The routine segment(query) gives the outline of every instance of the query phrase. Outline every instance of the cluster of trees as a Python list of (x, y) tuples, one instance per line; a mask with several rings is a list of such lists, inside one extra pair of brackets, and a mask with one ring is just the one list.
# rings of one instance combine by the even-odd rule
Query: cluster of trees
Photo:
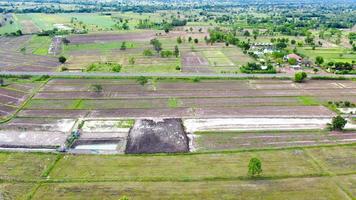
[(183, 19), (178, 19), (174, 18), (171, 22), (164, 20), (161, 22), (152, 22), (148, 19), (143, 19), (145, 20), (140, 19), (136, 28), (141, 29), (150, 29), (155, 28), (153, 29), (163, 30), (167, 33), (175, 27), (181, 26), (185, 26), (187, 24), (187, 20)]
[(247, 63), (247, 64), (240, 67), (241, 72), (246, 73), (276, 73), (276, 69), (270, 64), (265, 65), (265, 66), (261, 64), (255, 63)]
[(335, 70), (340, 71), (348, 71), (353, 70), (353, 65), (347, 62), (330, 62), (327, 64), (331, 69)]
[(38, 33), (36, 34), (39, 36), (48, 36), (63, 35), (67, 35), (72, 32), (65, 30), (60, 30), (56, 28), (55, 28), (51, 30), (45, 30)]
[[(5, 33), (4, 36), (19, 36), (23, 35), (23, 34), (21, 30), (17, 30), (17, 31), (9, 33)], [(0, 35), (1, 37), (1, 33)]]
[(209, 38), (207, 38), (205, 39), (207, 43), (211, 43), (212, 44), (216, 42), (224, 42), (226, 45), (227, 46), (231, 44), (231, 45), (235, 45), (241, 48), (245, 51), (246, 51), (251, 48), (249, 43), (244, 41), (240, 41), (236, 34), (236, 32), (232, 31), (224, 31), (218, 28), (216, 28), (214, 29), (209, 30)]
[[(150, 43), (153, 47), (156, 52), (161, 54), (160, 55), (160, 56), (165, 58), (166, 57), (170, 57), (174, 55), (176, 57), (178, 57), (180, 53), (179, 49), (177, 45), (175, 46), (173, 51), (169, 50), (163, 50), (162, 45), (162, 44), (159, 40), (155, 38), (150, 41)], [(149, 50), (144, 50), (144, 54), (145, 56), (149, 56), (153, 55), (151, 51)]]

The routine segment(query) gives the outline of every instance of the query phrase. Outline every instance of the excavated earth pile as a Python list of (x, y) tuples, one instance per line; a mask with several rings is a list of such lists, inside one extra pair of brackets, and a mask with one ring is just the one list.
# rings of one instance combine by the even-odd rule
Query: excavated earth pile
[(189, 152), (189, 145), (188, 138), (184, 130), (183, 124), (181, 119), (165, 119), (157, 121), (153, 120), (141, 119), (143, 120), (136, 120), (134, 127), (130, 130), (127, 142), (125, 153), (129, 154), (152, 153), (168, 153)]

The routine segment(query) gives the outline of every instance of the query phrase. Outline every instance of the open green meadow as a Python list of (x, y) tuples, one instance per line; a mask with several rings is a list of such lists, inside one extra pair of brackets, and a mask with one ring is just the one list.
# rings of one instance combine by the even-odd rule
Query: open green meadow
[[(198, 198), (213, 199), (219, 198), (230, 199), (254, 199), (263, 197), (265, 199), (345, 199), (354, 198), (355, 192), (352, 185), (355, 181), (355, 145), (343, 146), (296, 148), (273, 150), (257, 150), (230, 152), (197, 154), (157, 155), (62, 155), (38, 153), (0, 153), (1, 170), (1, 177), (0, 191), (3, 196), (18, 199), (24, 198), (37, 199), (117, 199), (125, 195), (130, 199), (164, 198), (187, 199)], [(258, 178), (248, 178), (247, 171), (248, 160), (252, 157), (261, 158), (263, 171)]]

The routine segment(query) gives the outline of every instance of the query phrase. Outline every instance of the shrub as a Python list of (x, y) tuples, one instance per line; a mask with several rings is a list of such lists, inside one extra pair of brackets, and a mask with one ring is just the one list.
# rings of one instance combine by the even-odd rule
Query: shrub
[(173, 55), (173, 52), (169, 50), (164, 50), (163, 52), (162, 50), (160, 54), (162, 55), (160, 56), (164, 58), (169, 57)]
[(67, 60), (64, 56), (60, 56), (58, 59), (60, 63), (64, 64)]
[(112, 71), (115, 72), (120, 72), (121, 71), (121, 67), (123, 67), (119, 64), (115, 64), (112, 68)]
[(150, 49), (146, 49), (143, 51), (143, 55), (146, 56), (153, 56), (153, 54), (151, 50)]
[(97, 84), (93, 84), (92, 86), (91, 84), (91, 91), (99, 93), (102, 92), (103, 88), (101, 85)]
[(343, 130), (346, 124), (347, 124), (347, 120), (340, 116), (335, 116), (337, 117), (333, 117), (331, 125), (331, 130)]
[(248, 175), (254, 177), (252, 176), (260, 175), (262, 172), (262, 165), (261, 161), (257, 158), (251, 158), (249, 162), (248, 169)]
[(304, 72), (299, 72), (295, 73), (295, 80), (294, 78), (295, 82), (302, 83), (305, 79), (306, 77), (307, 79), (307, 74)]
[(294, 58), (290, 58), (289, 60), (288, 58), (288, 63), (291, 65), (296, 65), (297, 64), (297, 60)]
[(144, 76), (140, 76), (137, 80), (137, 83), (141, 85), (142, 86), (143, 86), (148, 83), (148, 79), (145, 77)]

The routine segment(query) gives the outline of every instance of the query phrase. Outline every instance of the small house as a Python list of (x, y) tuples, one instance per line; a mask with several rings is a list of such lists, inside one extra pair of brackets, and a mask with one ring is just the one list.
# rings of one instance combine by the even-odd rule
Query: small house
[(296, 59), (298, 63), (301, 63), (303, 59), (303, 58), (296, 54), (288, 54), (288, 55), (283, 58), (286, 60), (286, 61), (290, 59)]

